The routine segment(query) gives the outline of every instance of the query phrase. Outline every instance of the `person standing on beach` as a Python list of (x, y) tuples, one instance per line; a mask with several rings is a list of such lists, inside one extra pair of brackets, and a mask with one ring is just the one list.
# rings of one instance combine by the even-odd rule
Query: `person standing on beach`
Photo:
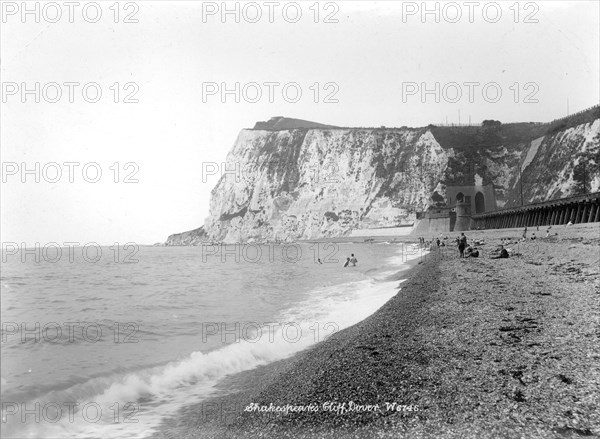
[(458, 249), (460, 253), (460, 256), (458, 257), (464, 258), (464, 251), (466, 247), (467, 241), (467, 239), (463, 232), (461, 235), (458, 239)]
[(355, 267), (358, 261), (354, 254), (351, 254), (350, 262), (351, 262), (353, 267)]

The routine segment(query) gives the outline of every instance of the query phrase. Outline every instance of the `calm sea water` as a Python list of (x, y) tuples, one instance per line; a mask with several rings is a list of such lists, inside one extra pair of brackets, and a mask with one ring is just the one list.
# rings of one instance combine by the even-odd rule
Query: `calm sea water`
[[(2, 345), (1, 352), (2, 437), (144, 437), (185, 405), (201, 401), (213, 392), (215, 384), (225, 376), (285, 358), (370, 315), (394, 295), (398, 284), (385, 279), (405, 266), (404, 260), (413, 258), (402, 245), (320, 244), (242, 247), (142, 247), (138, 250), (102, 248), (102, 257), (97, 261), (75, 248), (72, 261), (65, 252), (56, 262), (37, 261), (30, 255), (3, 255), (1, 286)], [(342, 268), (349, 253), (355, 253), (359, 261), (357, 267)]]

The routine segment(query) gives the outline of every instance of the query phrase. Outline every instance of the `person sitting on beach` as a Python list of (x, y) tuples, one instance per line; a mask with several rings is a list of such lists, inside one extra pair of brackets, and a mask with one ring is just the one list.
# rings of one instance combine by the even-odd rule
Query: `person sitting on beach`
[(352, 263), (352, 266), (355, 267), (358, 261), (354, 254), (351, 254), (350, 263)]
[(350, 257), (348, 257), (343, 267), (344, 267), (344, 268), (349, 266), (350, 262)]
[(535, 233), (533, 233), (530, 239), (533, 240), (537, 239), (536, 238), (536, 237)]
[(492, 259), (509, 258), (509, 254), (502, 244), (501, 246), (500, 244), (500, 252), (498, 256), (494, 256), (489, 259)]
[(479, 252), (477, 248), (470, 245), (469, 245), (465, 251), (465, 256), (466, 258), (471, 257), (475, 257), (475, 258), (479, 257)]
[(574, 224), (572, 223), (574, 222), (570, 221), (566, 224), (566, 227), (572, 225)]

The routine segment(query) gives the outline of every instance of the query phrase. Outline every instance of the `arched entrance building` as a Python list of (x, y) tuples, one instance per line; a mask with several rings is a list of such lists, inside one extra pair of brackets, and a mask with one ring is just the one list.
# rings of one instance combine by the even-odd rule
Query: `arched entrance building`
[(432, 202), (426, 212), (422, 213), (416, 229), (418, 233), (424, 233), (448, 231), (451, 232), (455, 231), (470, 230), (474, 224), (471, 216), (478, 214), (487, 214), (497, 210), (494, 186), (492, 184), (484, 186), (446, 186), (445, 198), (437, 192), (434, 192), (431, 198)]
[(484, 213), (486, 209), (485, 208), (485, 198), (482, 192), (478, 191), (475, 196), (475, 212), (476, 214), (480, 213)]
[(468, 210), (473, 214), (488, 212), (497, 210), (495, 192), (492, 184), (484, 186), (447, 186), (446, 191), (446, 195), (447, 205), (454, 208), (458, 202), (465, 203), (469, 208)]

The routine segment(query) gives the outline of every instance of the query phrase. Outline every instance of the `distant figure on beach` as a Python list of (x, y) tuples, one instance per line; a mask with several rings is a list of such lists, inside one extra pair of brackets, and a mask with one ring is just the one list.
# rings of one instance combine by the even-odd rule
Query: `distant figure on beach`
[(574, 224), (572, 223), (574, 222), (570, 221), (566, 224), (566, 227), (572, 225)]
[(530, 239), (533, 240), (537, 239), (536, 238), (536, 237), (535, 233), (533, 233)]
[(440, 247), (441, 242), (439, 238), (437, 238), (436, 243), (437, 243), (437, 247)]
[(351, 257), (349, 261), (351, 262), (353, 267), (355, 267), (358, 261), (354, 254), (351, 254)]
[(466, 247), (467, 241), (467, 239), (463, 232), (461, 235), (458, 239), (458, 248), (460, 253), (460, 257), (463, 258), (464, 258), (464, 251)]
[(526, 225), (523, 232), (523, 236), (522, 234), (524, 240), (528, 239), (527, 238), (527, 227)]
[(546, 234), (545, 238), (548, 238), (550, 235), (551, 226), (549, 226), (546, 232)]
[(322, 262), (320, 258), (318, 258), (318, 263), (321, 264), (322, 264)]
[(348, 257), (343, 267), (348, 267), (350, 263), (350, 257)]
[(490, 259), (496, 259), (505, 258), (509, 258), (509, 255), (507, 251), (502, 244), (501, 246), (500, 244), (500, 252), (498, 256), (491, 257)]
[(479, 252), (477, 248), (470, 245), (469, 245), (465, 251), (465, 256), (466, 258), (470, 257), (474, 257), (475, 258), (479, 257)]

